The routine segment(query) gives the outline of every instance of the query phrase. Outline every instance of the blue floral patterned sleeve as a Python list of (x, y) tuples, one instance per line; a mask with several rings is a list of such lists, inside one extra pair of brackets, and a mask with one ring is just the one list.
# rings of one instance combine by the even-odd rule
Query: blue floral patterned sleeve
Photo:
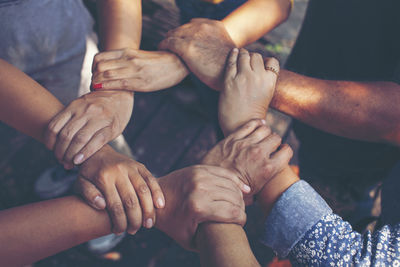
[(362, 235), (354, 231), (348, 222), (343, 221), (341, 217), (335, 215), (319, 195), (305, 181), (300, 181), (288, 189), (277, 202), (267, 219), (265, 225), (265, 233), (262, 242), (271, 247), (282, 257), (288, 256), (294, 266), (396, 266), (400, 266), (400, 224), (393, 226), (387, 225), (372, 235), (368, 232)]

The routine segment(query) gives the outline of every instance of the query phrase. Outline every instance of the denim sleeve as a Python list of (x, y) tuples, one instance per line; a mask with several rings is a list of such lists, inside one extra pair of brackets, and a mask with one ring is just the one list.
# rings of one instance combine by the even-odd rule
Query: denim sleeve
[(261, 242), (276, 251), (280, 257), (286, 257), (295, 245), (305, 234), (309, 230), (320, 220), (326, 215), (332, 213), (331, 209), (318, 193), (306, 182), (301, 180), (293, 185), (285, 191), (275, 204), (271, 212), (265, 222), (264, 233)]

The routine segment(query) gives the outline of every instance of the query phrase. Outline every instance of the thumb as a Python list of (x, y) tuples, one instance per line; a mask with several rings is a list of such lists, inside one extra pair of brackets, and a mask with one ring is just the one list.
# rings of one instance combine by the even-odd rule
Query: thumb
[(77, 193), (81, 196), (82, 196), (86, 203), (90, 205), (92, 207), (97, 210), (104, 210), (106, 207), (106, 203), (104, 198), (102, 194), (97, 188), (96, 186), (89, 181), (80, 176), (77, 180), (74, 188), (76, 193)]

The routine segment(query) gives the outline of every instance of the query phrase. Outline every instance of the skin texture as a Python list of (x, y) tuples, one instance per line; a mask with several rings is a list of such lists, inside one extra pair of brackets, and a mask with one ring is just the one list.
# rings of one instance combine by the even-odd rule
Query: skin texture
[[(199, 249), (202, 266), (260, 266), (252, 252), (245, 233), (242, 228), (236, 225), (223, 223), (208, 223), (200, 225), (198, 233), (197, 244)], [(238, 52), (232, 53), (227, 66), (224, 90), (227, 92), (221, 95), (221, 103), (234, 103), (238, 105), (238, 109), (247, 104), (247, 97), (256, 94), (262, 95), (264, 90), (267, 96), (269, 90), (268, 86), (276, 82), (277, 77), (273, 75), (268, 76), (270, 80), (265, 80), (264, 86), (261, 86), (250, 79), (254, 74), (254, 69), (249, 58), (251, 56), (245, 55), (247, 60), (238, 60)], [(265, 215), (267, 215), (274, 203), (279, 197), (295, 180), (293, 180), (293, 173), (287, 165), (292, 155), (290, 147), (286, 146), (277, 151), (274, 155), (281, 154), (281, 158), (274, 163), (280, 162), (281, 166), (280, 171), (274, 176), (264, 177), (268, 172), (260, 171), (257, 161), (250, 161), (246, 163), (247, 169), (252, 170), (248, 176), (256, 186), (252, 186), (252, 193), (256, 193)], [(220, 125), (225, 125), (224, 134), (231, 134), (240, 120), (250, 120), (263, 115), (265, 119), (266, 108), (262, 114), (258, 112), (252, 113), (253, 110), (246, 107), (241, 116), (236, 117), (232, 113), (232, 117), (220, 116), (222, 121)], [(253, 123), (260, 122), (260, 120), (253, 120), (243, 126), (231, 136), (237, 135), (239, 132), (244, 131)], [(232, 109), (227, 105), (220, 105), (219, 111), (228, 114), (225, 109)], [(269, 144), (269, 148), (277, 148), (276, 144)], [(248, 79), (237, 79), (234, 77), (239, 77), (242, 75)], [(221, 157), (220, 163), (224, 163), (225, 158)], [(263, 157), (258, 156), (259, 161), (262, 161)], [(229, 123), (223, 121), (226, 117)], [(242, 164), (245, 162), (237, 160)], [(260, 102), (260, 97), (256, 99)], [(215, 154), (211, 150), (210, 154)], [(232, 87), (237, 90), (231, 90)], [(237, 122), (234, 118), (238, 118)], [(237, 72), (236, 76), (233, 75)]]
[[(20, 266), (34, 262), (63, 250), (87, 241), (110, 233), (111, 226), (107, 213), (103, 211), (99, 211), (92, 208), (75, 196), (70, 196), (36, 203), (6, 210), (0, 211), (0, 243), (8, 245), (1, 248), (0, 255), (2, 266)], [(221, 168), (210, 166), (195, 166), (176, 171), (160, 178), (160, 184), (168, 200), (165, 209), (157, 210), (157, 227), (165, 232), (183, 245), (191, 244), (199, 222), (206, 220), (223, 221), (243, 225), (245, 221), (244, 205), (241, 192), (238, 187), (239, 180), (233, 173)], [(204, 197), (204, 195), (214, 195), (215, 191), (220, 193), (213, 198)]]
[[(260, 54), (254, 53), (250, 53), (244, 49), (233, 49), (227, 61), (227, 65), (224, 82), (224, 90), (221, 91), (219, 105), (219, 119), (221, 128), (224, 132), (228, 131), (224, 129), (236, 129), (248, 121), (248, 114), (253, 114), (254, 118), (265, 119), (269, 104), (273, 96), (277, 78), (277, 74), (265, 68), (272, 68), (279, 71), (279, 62), (273, 58), (266, 58), (264, 61)], [(255, 90), (252, 88), (266, 88), (263, 90)]]
[[(99, 209), (107, 208), (110, 214), (116, 232), (124, 231), (123, 226), (129, 225), (129, 231), (133, 233), (137, 230), (138, 221), (146, 222), (150, 218), (154, 218), (154, 210), (153, 205), (147, 204), (154, 201), (157, 208), (163, 208), (158, 199), (165, 203), (159, 186), (143, 165), (116, 153), (107, 145), (89, 159), (79, 168), (80, 176), (86, 178), (87, 183), (80, 183), (80, 187), (90, 187), (90, 189), (80, 188), (79, 192), (83, 193), (90, 205)], [(26, 134), (31, 136), (44, 143), (46, 139), (45, 135), (49, 121), (64, 108), (58, 100), (42, 87), (23, 73), (4, 61), (0, 60), (0, 106), (1, 120), (9, 125)], [(132, 199), (137, 199), (136, 192), (139, 191), (139, 197), (141, 205), (132, 206)], [(129, 207), (127, 214), (122, 210), (114, 207), (120, 206), (122, 196), (122, 206)], [(91, 182), (97, 184), (100, 188), (95, 188)], [(110, 166), (112, 161), (115, 166)], [(107, 207), (105, 204), (113, 204)]]
[(188, 74), (186, 67), (176, 55), (169, 52), (161, 51), (147, 51), (131, 49), (123, 49), (100, 53), (94, 59), (93, 68), (93, 83), (102, 85), (98, 90), (121, 90), (146, 92), (155, 91), (171, 87), (182, 81)]
[[(47, 135), (46, 144), (49, 148), (53, 149), (57, 158), (64, 166), (67, 169), (73, 168), (74, 164), (80, 164), (87, 159), (97, 151), (105, 144), (121, 134), (126, 124), (130, 117), (134, 101), (133, 93), (117, 91), (104, 94), (90, 94), (82, 97), (74, 101), (64, 110), (59, 113), (51, 122)], [(141, 32), (141, 1), (135, 0), (97, 0), (97, 6), (99, 19), (100, 33), (100, 43), (102, 50), (108, 50), (128, 48), (136, 49), (140, 46)], [(106, 118), (101, 124), (98, 116)], [(109, 98), (108, 104), (106, 99), (107, 95)]]
[(130, 119), (132, 113), (133, 103), (129, 92), (95, 92), (85, 95), (73, 101), (64, 109), (52, 119), (48, 126), (45, 137), (47, 148), (54, 151), (54, 153), (59, 162), (67, 169), (72, 169), (74, 164), (79, 165), (91, 156), (103, 146), (120, 135), (125, 128)]
[[(271, 105), (274, 108), (294, 118), (321, 130), (344, 137), (368, 141), (389, 143), (397, 146), (400, 142), (400, 108), (398, 104), (400, 100), (400, 85), (389, 81), (369, 82), (343, 81), (332, 81), (312, 78), (281, 69)], [(179, 55), (192, 72), (201, 80), (212, 88), (220, 91), (224, 88), (221, 83), (221, 73), (232, 45), (232, 40), (226, 38), (226, 32), (220, 27), (215, 26), (213, 32), (201, 31), (191, 37), (185, 28), (174, 31), (182, 34), (178, 37), (169, 37), (163, 41), (163, 48), (168, 49)], [(209, 69), (205, 68), (201, 58), (213, 57)], [(220, 40), (220, 44), (208, 44), (209, 38)], [(264, 106), (269, 104), (270, 99), (266, 97)], [(212, 56), (217, 50), (218, 56)], [(208, 22), (219, 25), (212, 21)], [(187, 29), (191, 25), (186, 25)], [(219, 45), (219, 49), (214, 46)]]

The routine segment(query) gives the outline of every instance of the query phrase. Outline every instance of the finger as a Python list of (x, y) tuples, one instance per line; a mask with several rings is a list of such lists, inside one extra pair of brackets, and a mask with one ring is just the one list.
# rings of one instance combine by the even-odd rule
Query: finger
[(156, 178), (148, 171), (146, 167), (144, 167), (139, 169), (139, 171), (142, 176), (145, 180), (151, 191), (152, 196), (155, 207), (160, 209), (165, 207), (165, 198), (161, 188)]
[(242, 126), (228, 137), (229, 138), (230, 138), (233, 140), (237, 140), (245, 138), (261, 125), (266, 125), (266, 121), (265, 120), (255, 119), (248, 122)]
[(242, 48), (239, 50), (238, 63), (238, 73), (246, 72), (247, 71), (251, 70), (250, 61), (250, 55), (248, 51), (246, 49)]
[(260, 72), (264, 71), (265, 70), (264, 66), (264, 62), (262, 56), (258, 53), (251, 53), (250, 56), (250, 63), (253, 70), (253, 71)]
[(53, 118), (49, 124), (45, 133), (46, 146), (49, 150), (53, 150), (56, 142), (57, 141), (57, 137), (60, 131), (71, 118), (72, 117), (72, 113), (70, 111), (66, 111), (64, 110)]
[(254, 144), (258, 143), (266, 138), (271, 135), (272, 132), (269, 126), (262, 125), (257, 128), (249, 135), (245, 138), (240, 141), (245, 142), (249, 144)]
[(130, 174), (130, 179), (135, 191), (138, 196), (143, 215), (143, 220), (139, 224), (143, 224), (144, 227), (149, 228), (153, 227), (155, 222), (155, 213), (153, 201), (150, 189), (149, 188), (145, 181), (142, 177), (139, 172), (134, 172), (136, 173)]
[(108, 60), (112, 60), (116, 59), (121, 58), (124, 53), (124, 50), (120, 49), (122, 50), (108, 51), (99, 53), (94, 56), (92, 67), (92, 73), (96, 68), (98, 63), (104, 61)]
[(118, 68), (120, 69), (107, 70), (103, 72), (98, 72), (93, 75), (92, 83), (95, 84), (101, 83), (112, 80), (124, 79), (133, 78), (136, 74), (134, 70), (131, 69), (133, 68)]
[(127, 227), (127, 232), (133, 236), (141, 227), (142, 223), (142, 213), (138, 198), (134, 188), (130, 181), (119, 179), (117, 185), (117, 189), (124, 207), (125, 212), (128, 224)]
[(56, 145), (55, 143), (54, 153), (56, 157), (59, 161), (60, 163), (71, 164), (71, 162), (63, 162), (63, 159), (66, 151), (75, 135), (87, 122), (86, 118), (82, 118), (76, 119), (72, 118), (64, 127), (60, 132), (57, 138)]
[(213, 201), (207, 209), (207, 214), (202, 218), (202, 222), (207, 221), (219, 222), (224, 223), (234, 223), (239, 225), (244, 226), (246, 219), (246, 214), (244, 209), (227, 201)]
[(277, 59), (273, 58), (265, 58), (264, 60), (265, 70), (271, 74), (276, 76), (276, 79), (279, 75), (280, 68), (279, 61)]
[(281, 144), (282, 140), (282, 139), (278, 134), (274, 133), (268, 135), (263, 141), (258, 144), (261, 145), (263, 150), (264, 151), (266, 152), (265, 155), (269, 155), (275, 152)]
[(230, 202), (243, 208), (245, 207), (243, 199), (243, 195), (240, 189), (231, 181), (227, 183), (221, 179), (215, 179), (217, 180), (221, 180), (222, 184), (217, 182), (214, 187), (213, 185), (210, 189), (210, 198), (216, 201), (223, 200)]
[(237, 48), (233, 48), (235, 49), (232, 49), (228, 58), (226, 71), (225, 78), (226, 80), (229, 79), (236, 77), (237, 71), (237, 62), (239, 51)]
[(186, 50), (187, 46), (187, 41), (186, 43), (185, 39), (174, 37), (168, 37), (162, 41), (159, 46), (159, 49), (164, 50), (168, 50), (176, 54), (181, 57), (184, 55), (184, 50)]
[(74, 191), (83, 197), (83, 198), (86, 202), (88, 204), (95, 209), (100, 210), (104, 210), (106, 206), (106, 204), (105, 200), (103, 196), (96, 186), (89, 181), (79, 176), (74, 186)]
[(87, 144), (74, 156), (73, 161), (75, 165), (78, 165), (82, 163), (87, 159), (89, 158), (99, 150), (107, 143), (113, 138), (110, 135), (106, 130), (104, 132), (103, 129), (109, 128), (107, 127), (99, 130), (95, 133)]
[(112, 185), (104, 187), (102, 190), (105, 196), (106, 202), (107, 210), (111, 219), (113, 228), (112, 229), (113, 233), (118, 234), (120, 234), (124, 232), (127, 228), (127, 220), (124, 207), (119, 194), (116, 187), (112, 183)]
[(110, 70), (113, 70), (123, 68), (127, 68), (131, 65), (130, 64), (126, 59), (111, 59), (113, 60), (101, 61), (98, 63), (97, 63), (94, 73), (103, 72)]
[(241, 181), (236, 173), (228, 169), (216, 166), (203, 166), (207, 172), (208, 172), (213, 175), (223, 178), (228, 179), (233, 182), (236, 186), (246, 193), (249, 193), (251, 190), (248, 185), (245, 184)]
[(141, 80), (142, 79), (134, 78), (130, 78), (126, 79), (122, 78), (123, 79), (111, 80), (100, 83), (102, 84), (101, 88), (96, 90), (114, 90), (135, 91), (146, 91), (141, 89), (140, 85), (144, 86)]
[(285, 144), (284, 144), (275, 152), (271, 155), (271, 165), (276, 166), (275, 169), (275, 173), (277, 173), (281, 171), (288, 165), (290, 161), (293, 156), (293, 151), (289, 145)]
[[(87, 160), (88, 156), (85, 157), (85, 155), (77, 157), (77, 159), (75, 162), (74, 158), (86, 145), (91, 146), (90, 142), (93, 137), (98, 133), (96, 132), (102, 131), (103, 136), (110, 137), (107, 139), (111, 139), (111, 131), (110, 127), (104, 126), (104, 121), (98, 120), (92, 120), (86, 124), (75, 134), (70, 143), (64, 155), (63, 162), (68, 162), (68, 163), (72, 162), (77, 165), (81, 164), (86, 157)], [(92, 150), (98, 150), (103, 146), (100, 144), (96, 147), (92, 148)]]

